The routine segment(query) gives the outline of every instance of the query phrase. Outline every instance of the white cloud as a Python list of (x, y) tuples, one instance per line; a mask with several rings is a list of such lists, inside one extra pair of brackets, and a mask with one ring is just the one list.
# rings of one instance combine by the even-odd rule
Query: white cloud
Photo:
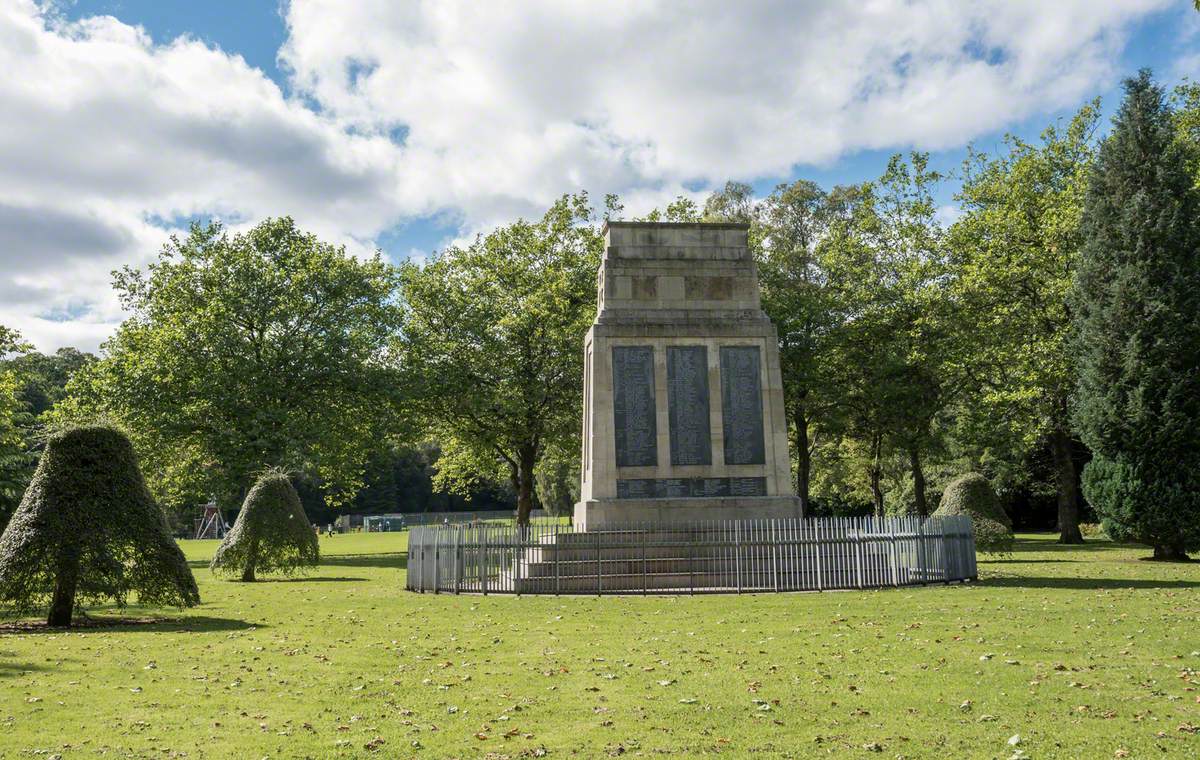
[(1128, 22), (1167, 3), (1163, 0), (1096, 3), (1092, 0), (997, 0), (985, 2), (879, 0), (863, 3), (728, 2), (500, 3), (293, 0), (288, 9), (289, 38), (280, 57), (294, 71), (294, 82), (343, 123), (368, 130), (408, 129), (400, 196), (410, 208), (458, 207), (471, 219), (489, 220), (528, 210), (573, 187), (639, 189), (690, 180), (709, 182), (785, 174), (796, 164), (827, 162), (850, 150), (910, 145), (933, 149), (956, 145), (1029, 114), (1077, 103), (1112, 75)]
[(289, 37), (279, 56), (299, 97), (291, 98), (239, 57), (186, 38), (155, 46), (140, 30), (107, 16), (69, 24), (27, 0), (0, 0), (0, 323), (20, 328), (44, 349), (71, 342), (93, 348), (120, 317), (108, 287), (108, 270), (152, 257), (175, 219), (214, 214), (240, 223), (283, 213), (355, 252), (370, 250), (378, 233), (420, 215), (457, 220), (462, 235), (521, 214), (538, 214), (553, 197), (578, 189), (621, 193), (629, 214), (639, 214), (697, 185), (786, 174), (797, 164), (825, 163), (857, 148), (951, 147), (1029, 115), (1075, 104), (1113, 81), (1124, 36), (1135, 21), (1169, 0), (990, 0), (873, 0), (859, 3), (577, 2), (482, 3), (456, 0), (398, 3), (387, 0), (294, 0), (285, 8)]
[(276, 85), (241, 59), (185, 38), (157, 47), (137, 29), (105, 16), (69, 24), (23, 0), (0, 1), (0, 115), (0, 323), (17, 328), (44, 350), (68, 343), (94, 348), (120, 320), (119, 306), (109, 287), (109, 272), (125, 263), (140, 264), (158, 252), (171, 227), (151, 220), (214, 214), (235, 221), (290, 213), (316, 232), (360, 250), (397, 219), (395, 191), (400, 151), (386, 138), (348, 135), (342, 128), (300, 104), (285, 99)]

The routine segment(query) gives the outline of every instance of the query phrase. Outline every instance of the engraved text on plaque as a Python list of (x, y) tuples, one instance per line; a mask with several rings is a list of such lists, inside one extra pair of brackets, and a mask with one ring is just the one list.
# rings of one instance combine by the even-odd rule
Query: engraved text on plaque
[(720, 351), (721, 377), (723, 411), (724, 457), (726, 465), (765, 464), (765, 452), (761, 382), (760, 352), (758, 346), (721, 346)]
[(711, 436), (710, 431), (707, 353), (705, 346), (668, 346), (667, 351), (667, 374), (671, 465), (711, 465)]
[(654, 382), (653, 348), (649, 346), (614, 346), (612, 350), (614, 423), (617, 467), (642, 466), (657, 465), (656, 428)]

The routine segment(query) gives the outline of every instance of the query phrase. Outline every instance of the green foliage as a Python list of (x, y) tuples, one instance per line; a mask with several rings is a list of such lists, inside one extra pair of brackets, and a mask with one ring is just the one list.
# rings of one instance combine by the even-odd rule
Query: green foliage
[(1054, 450), (1061, 539), (1073, 542), (1080, 540), (1076, 506), (1077, 470), (1070, 454), (1072, 433), (1068, 407), (1077, 377), (1068, 346), (1071, 327), (1069, 295), (1082, 241), (1080, 225), (1086, 181), (1094, 156), (1098, 103), (1083, 108), (1065, 127), (1050, 126), (1035, 145), (1009, 135), (1006, 151), (994, 156), (972, 151), (964, 165), (964, 181), (958, 197), (964, 213), (950, 231), (954, 273), (953, 296), (961, 305), (971, 327), (955, 351), (967, 381), (957, 431), (962, 443), (1018, 464), (1047, 439)]
[(23, 406), (17, 398), (18, 381), (13, 373), (0, 370), (0, 532), (15, 509), (28, 482), (31, 466), (31, 461), (19, 423), (23, 415)]
[(582, 340), (595, 313), (595, 280), (602, 244), (586, 194), (561, 198), (538, 222), (521, 220), (483, 236), (467, 247), (451, 249), (422, 266), (411, 262), (402, 267), (402, 292), (406, 308), (399, 351), (407, 387), (444, 452), (438, 464), (440, 483), (508, 475), (518, 496), (518, 515), (524, 519), (533, 506), (535, 468), (546, 447), (577, 440), (582, 387)]
[(1154, 546), (1157, 558), (1177, 558), (1200, 548), (1200, 373), (1200, 257), (1200, 197), (1190, 170), (1188, 149), (1177, 137), (1172, 111), (1146, 71), (1125, 82), (1125, 98), (1094, 166), (1085, 201), (1083, 254), (1077, 274), (1075, 296), (1079, 385), (1073, 419), (1094, 455), (1083, 475), (1084, 493), (1102, 517), (1106, 529), (1115, 539), (1133, 538)]
[(58, 349), (53, 355), (31, 351), (0, 363), (0, 367), (6, 368), (19, 378), (18, 397), (25, 405), (27, 412), (35, 418), (45, 413), (65, 397), (67, 384), (76, 373), (96, 360), (95, 355), (70, 347)]
[[(32, 473), (34, 461), (29, 452), (25, 433), (28, 426), (29, 416), (19, 394), (21, 383), (19, 376), (9, 368), (14, 359), (0, 362), (0, 532), (4, 529), (11, 515), (16, 508)], [(0, 325), (0, 358), (11, 353), (22, 352), (29, 349), (17, 333)]]
[(841, 433), (858, 439), (876, 512), (884, 512), (883, 477), (889, 449), (906, 458), (914, 480), (914, 511), (924, 514), (928, 511), (923, 485), (923, 460), (941, 447), (936, 422), (960, 385), (953, 351), (959, 322), (953, 300), (949, 297), (946, 252), (933, 193), (942, 176), (928, 168), (928, 156), (914, 153), (907, 162), (895, 155), (879, 182), (841, 190), (831, 200), (834, 216), (820, 246), (822, 264), (833, 287), (830, 302), (839, 320), (829, 339), (829, 368), (824, 384), (838, 393)]
[(1003, 509), (991, 484), (983, 475), (976, 473), (966, 473), (948, 484), (944, 491), (938, 509), (934, 512), (933, 517), (966, 515), (972, 518), (976, 547), (983, 552), (1010, 553), (1014, 539), (1010, 519)]
[(173, 506), (219, 496), (225, 503), (239, 498), (263, 466), (278, 466), (310, 475), (322, 483), (330, 503), (344, 502), (357, 492), (364, 459), (399, 417), (395, 411), (398, 382), (386, 361), (386, 347), (398, 327), (399, 308), (394, 300), (397, 272), (378, 255), (361, 261), (297, 228), (289, 217), (264, 221), (244, 234), (228, 234), (219, 224), (195, 225), (185, 239), (173, 239), (146, 271), (123, 270), (114, 283), (130, 316), (105, 347), (106, 357), (81, 371), (71, 383), (71, 397), (55, 414), (62, 419), (88, 419), (106, 413), (132, 429), (156, 493)]
[(760, 203), (750, 206), (749, 187), (732, 182), (705, 202), (706, 215), (724, 221), (750, 221), (750, 244), (758, 264), (763, 308), (778, 332), (786, 415), (791, 429), (796, 463), (796, 486), (804, 509), (809, 510), (812, 457), (820, 437), (832, 427), (840, 393), (832, 386), (833, 344), (840, 314), (823, 259), (824, 248), (818, 245), (826, 235), (837, 204), (837, 192), (832, 197), (814, 183), (802, 180), (789, 185), (780, 185)]
[(967, 515), (992, 520), (1011, 528), (1011, 521), (1003, 509), (995, 492), (987, 478), (978, 473), (966, 473), (951, 481), (945, 488), (935, 516)]
[(305, 513), (296, 490), (287, 475), (281, 472), (268, 472), (260, 477), (248, 494), (233, 526), (216, 551), (209, 567), (215, 572), (240, 574), (243, 581), (254, 581), (257, 572), (290, 575), (305, 567), (314, 566), (319, 563), (319, 541)]
[(539, 465), (536, 480), (536, 492), (540, 506), (552, 515), (562, 516), (573, 514), (574, 505), (579, 500), (581, 480), (581, 454), (573, 445), (570, 450), (557, 446), (546, 450)]
[(1111, 539), (1103, 525), (1099, 523), (1081, 523), (1080, 528), (1082, 533), (1086, 538), (1099, 539)]
[(66, 604), (66, 624), (73, 608), (112, 599), (119, 607), (125, 605), (130, 594), (136, 593), (140, 604), (190, 606), (200, 603), (196, 583), (184, 556), (169, 533), (165, 518), (145, 486), (132, 446), (125, 435), (112, 427), (71, 428), (50, 438), (22, 502), (0, 538), (0, 600), (17, 612), (26, 613), (45, 608), (52, 598)]
[(1186, 150), (1188, 165), (1196, 186), (1200, 189), (1200, 82), (1186, 81), (1175, 89), (1172, 98), (1173, 119), (1177, 139)]

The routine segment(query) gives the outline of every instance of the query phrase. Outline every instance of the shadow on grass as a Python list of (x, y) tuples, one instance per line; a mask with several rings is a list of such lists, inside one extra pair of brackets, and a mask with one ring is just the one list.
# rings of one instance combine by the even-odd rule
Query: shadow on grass
[(1056, 537), (1047, 533), (1045, 539), (1026, 539), (1018, 538), (1014, 543), (1012, 551), (1016, 553), (1028, 552), (1049, 553), (1089, 552), (1145, 548), (1138, 544), (1122, 543), (1116, 543), (1106, 539), (1086, 539), (1084, 544), (1062, 544), (1057, 542)]
[(14, 652), (0, 651), (0, 679), (8, 678), (18, 676), (31, 671), (42, 671), (48, 669), (43, 666), (31, 663), (20, 662), (9, 659), (16, 656)]
[(1084, 559), (1028, 559), (1000, 558), (992, 559), (985, 554), (977, 560), (981, 564), (993, 565), (998, 564), (1044, 564), (1067, 563), (1082, 563), (1088, 561)]
[(320, 566), (347, 567), (358, 567), (407, 569), (408, 552), (397, 552), (384, 554), (343, 555), (321, 556)]
[(1183, 589), (1200, 588), (1200, 581), (1157, 579), (1084, 578), (1068, 577), (1013, 576), (1009, 577), (988, 577), (980, 580), (978, 585), (1000, 587), (1090, 590)]
[(312, 577), (300, 575), (291, 577), (265, 577), (259, 578), (253, 582), (257, 584), (284, 583), (299, 583), (346, 582), (364, 582), (369, 580), (368, 578), (347, 576), (320, 576)]
[(94, 631), (103, 632), (142, 632), (169, 633), (237, 631), (269, 627), (263, 624), (234, 619), (199, 615), (175, 618), (151, 616), (90, 615), (85, 618), (77, 618), (70, 629), (49, 626), (42, 620), (8, 621), (0, 622), (0, 636), (8, 634), (61, 634), (68, 631), (79, 633)]

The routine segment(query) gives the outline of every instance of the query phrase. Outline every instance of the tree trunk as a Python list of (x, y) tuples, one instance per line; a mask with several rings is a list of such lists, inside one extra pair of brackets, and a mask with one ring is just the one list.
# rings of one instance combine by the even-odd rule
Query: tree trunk
[(803, 405), (796, 412), (794, 423), (795, 427), (795, 442), (797, 453), (796, 489), (800, 504), (800, 516), (807, 516), (810, 511), (810, 494), (811, 464), (810, 441), (808, 431), (808, 424)]
[(914, 447), (909, 451), (914, 490), (914, 498), (916, 514), (922, 517), (927, 517), (929, 512), (926, 494), (926, 481), (923, 473), (923, 469), (918, 450)]
[(1167, 545), (1154, 545), (1153, 559), (1157, 561), (1175, 561), (1179, 562), (1190, 561), (1190, 559), (1181, 547), (1177, 546)]
[(251, 544), (246, 565), (244, 568), (241, 580), (244, 582), (255, 582), (255, 574), (257, 559), (257, 538)]
[(517, 521), (520, 526), (528, 525), (530, 521), (530, 514), (533, 508), (534, 470), (536, 459), (536, 449), (532, 446), (524, 446), (519, 450), (517, 502)]
[(58, 627), (69, 627), (72, 622), (79, 570), (79, 557), (73, 555), (63, 559), (59, 566), (53, 595), (47, 621), (49, 626)]
[(1053, 456), (1057, 490), (1058, 528), (1060, 532), (1059, 544), (1083, 544), (1084, 542), (1079, 526), (1079, 513), (1077, 501), (1078, 481), (1075, 463), (1072, 454), (1070, 437), (1065, 430), (1056, 430), (1051, 437), (1051, 444)]
[(881, 485), (882, 468), (881, 463), (881, 457), (882, 437), (877, 435), (874, 439), (872, 445), (873, 455), (870, 470), (870, 484), (873, 500), (875, 516), (881, 518), (885, 515), (884, 497)]

